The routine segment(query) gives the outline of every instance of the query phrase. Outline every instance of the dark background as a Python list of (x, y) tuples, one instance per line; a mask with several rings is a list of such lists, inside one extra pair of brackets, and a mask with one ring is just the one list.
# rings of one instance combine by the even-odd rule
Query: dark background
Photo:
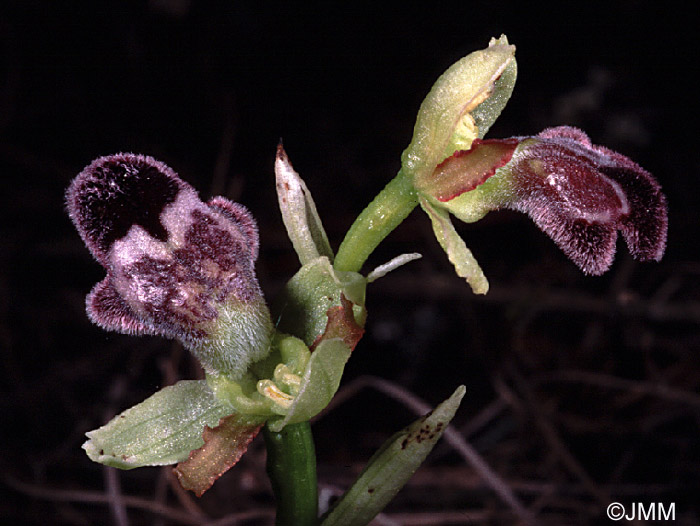
[[(421, 101), (438, 75), (453, 62), (504, 32), (517, 47), (519, 77), (513, 98), (489, 136), (531, 135), (550, 125), (569, 124), (584, 128), (595, 142), (625, 153), (657, 176), (669, 199), (668, 253), (660, 264), (637, 264), (621, 243), (612, 271), (600, 278), (584, 277), (526, 217), (508, 212), (493, 213), (477, 224), (457, 226), (492, 282), (489, 296), (477, 297), (456, 277), (432, 235), (428, 219), (417, 211), (376, 251), (365, 271), (403, 252), (422, 251), (424, 258), (377, 282), (369, 289), (367, 333), (351, 359), (344, 382), (347, 399), (314, 424), (323, 498), (346, 487), (377, 446), (416, 416), (405, 404), (379, 393), (379, 376), (435, 405), (463, 383), (468, 392), (455, 422), (488, 464), (544, 524), (610, 524), (604, 513), (608, 502), (675, 504), (677, 524), (700, 525), (700, 303), (698, 299), (698, 50), (692, 3), (626, 1), (553, 3), (537, 8), (534, 2), (426, 2), (389, 8), (369, 3), (198, 2), (183, 0), (66, 2), (28, 1), (3, 3), (0, 25), (0, 305), (1, 390), (0, 524), (127, 524), (194, 524), (269, 524), (272, 501), (263, 471), (264, 449), (257, 440), (242, 461), (199, 501), (177, 492), (166, 468), (117, 472), (89, 462), (80, 448), (84, 433), (176, 379), (197, 377), (198, 367), (178, 345), (158, 338), (133, 338), (104, 332), (88, 323), (83, 298), (104, 272), (84, 248), (63, 209), (63, 193), (71, 178), (97, 156), (124, 150), (149, 154), (169, 164), (206, 197), (223, 194), (248, 206), (259, 221), (262, 246), (257, 275), (270, 298), (296, 270), (297, 262), (277, 211), (272, 164), (279, 137), (313, 194), (334, 248), (357, 214), (396, 172)], [(514, 524), (518, 518), (449, 446), (442, 443), (377, 524)]]

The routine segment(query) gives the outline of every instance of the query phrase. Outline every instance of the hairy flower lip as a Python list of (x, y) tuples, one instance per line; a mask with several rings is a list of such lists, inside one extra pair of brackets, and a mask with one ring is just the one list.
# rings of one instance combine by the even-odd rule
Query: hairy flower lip
[(66, 194), (69, 214), (87, 247), (107, 272), (107, 276), (95, 286), (87, 298), (87, 311), (91, 320), (105, 329), (131, 334), (152, 334), (178, 339), (197, 356), (206, 370), (239, 377), (252, 361), (257, 361), (269, 352), (272, 323), (255, 276), (254, 265), (258, 252), (258, 236), (255, 221), (245, 207), (221, 197), (202, 202), (194, 188), (185, 182), (168, 166), (148, 156), (123, 153), (99, 158), (86, 167), (72, 182)]
[[(66, 202), (69, 215), (85, 244), (97, 261), (104, 266), (109, 265), (108, 253), (112, 244), (125, 236), (134, 224), (139, 224), (154, 238), (165, 241), (167, 237), (167, 232), (158, 215), (153, 215), (148, 208), (140, 210), (138, 201), (151, 201), (151, 208), (163, 209), (172, 202), (180, 191), (191, 187), (179, 178), (171, 168), (151, 157), (127, 152), (98, 158), (89, 165), (73, 180), (66, 193)], [(91, 212), (94, 203), (99, 203), (99, 208)], [(129, 199), (130, 195), (137, 195), (139, 200)]]
[[(583, 131), (572, 127), (563, 126), (545, 130), (535, 137), (525, 141), (524, 147), (512, 162), (512, 172), (520, 196), (509, 207), (527, 213), (586, 274), (600, 275), (609, 268), (614, 258), (617, 232), (621, 232), (633, 257), (641, 261), (659, 261), (665, 250), (667, 235), (667, 203), (660, 186), (650, 173), (627, 157), (602, 146), (594, 145)], [(532, 169), (530, 159), (539, 159), (542, 164), (539, 169)]]
[(587, 135), (577, 128), (562, 126), (547, 129), (536, 136), (501, 139), (475, 140), (470, 150), (458, 151), (438, 165), (430, 177), (415, 181), (418, 191), (430, 197), (436, 206), (442, 206), (466, 221), (477, 220), (490, 210), (508, 208), (525, 213), (587, 274), (600, 275), (610, 267), (614, 258), (618, 229), (622, 234), (632, 255), (640, 261), (659, 261), (665, 251), (667, 232), (667, 204), (660, 186), (650, 174), (630, 159), (605, 147), (593, 145)]

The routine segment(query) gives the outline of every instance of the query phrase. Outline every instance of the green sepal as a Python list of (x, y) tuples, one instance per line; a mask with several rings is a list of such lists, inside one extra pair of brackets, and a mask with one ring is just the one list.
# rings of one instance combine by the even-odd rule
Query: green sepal
[[(478, 138), (483, 138), (500, 115), (507, 104), (513, 92), (517, 78), (517, 63), (513, 55), (511, 60), (505, 59), (506, 65), (504, 69), (500, 64), (497, 69), (501, 73), (496, 78), (491, 89), (491, 93), (487, 99), (470, 112), (478, 129)], [(488, 46), (505, 46), (510, 52), (514, 53), (515, 47), (508, 44), (507, 36), (503, 35), (498, 39), (493, 38)]]
[(418, 114), (411, 143), (402, 155), (402, 169), (414, 179), (429, 176), (440, 162), (459, 149), (468, 149), (473, 139), (482, 137), (495, 121), (508, 100), (513, 90), (517, 71), (514, 58), (515, 46), (509, 45), (506, 37), (502, 36), (498, 39), (491, 39), (488, 47), (472, 53), (455, 63), (440, 76), (423, 102)]
[(489, 286), (488, 281), (475, 258), (455, 229), (450, 219), (449, 214), (445, 209), (435, 207), (422, 197), (420, 201), (421, 206), (431, 219), (433, 230), (438, 241), (447, 255), (449, 260), (453, 265), (458, 276), (465, 278), (475, 294), (487, 294)]
[(324, 333), (328, 319), (327, 315), (329, 308), (341, 305), (342, 294), (352, 302), (356, 320), (359, 325), (364, 326), (365, 311), (364, 307), (367, 278), (358, 273), (335, 270), (327, 257), (320, 257), (304, 265), (287, 284), (280, 298), (276, 303), (276, 311), (279, 317), (278, 330), (298, 337), (310, 346)]
[(91, 460), (120, 469), (131, 469), (144, 466), (153, 466), (174, 464), (187, 459), (191, 451), (200, 448), (204, 443), (202, 436), (205, 426), (216, 427), (222, 418), (234, 412), (231, 406), (216, 398), (206, 382), (189, 380), (180, 382), (164, 388), (139, 404), (128, 409), (100, 428), (86, 433), (89, 440), (82, 445)]
[(268, 420), (268, 427), (275, 432), (279, 432), (287, 425), (307, 421), (316, 415), (327, 406), (338, 389), (345, 365), (351, 354), (351, 349), (339, 338), (334, 338), (321, 341), (312, 353), (301, 378), (301, 384), (298, 392), (284, 417)]
[(437, 406), (435, 410), (415, 422), (386, 441), (370, 460), (368, 464), (355, 482), (342, 498), (338, 501), (321, 522), (321, 526), (363, 526), (369, 523), (393, 498), (406, 483), (425, 459), (441, 436), (454, 416), (466, 391), (465, 386), (460, 386), (448, 399)]

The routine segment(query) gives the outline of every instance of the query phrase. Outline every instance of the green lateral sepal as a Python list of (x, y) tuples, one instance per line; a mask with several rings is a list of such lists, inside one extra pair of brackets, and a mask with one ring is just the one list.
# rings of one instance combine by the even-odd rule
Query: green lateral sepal
[(86, 434), (89, 439), (83, 446), (90, 460), (121, 469), (131, 469), (144, 466), (154, 466), (174, 464), (187, 459), (191, 451), (200, 448), (204, 443), (202, 435), (205, 426), (216, 427), (221, 419), (235, 412), (231, 406), (217, 398), (205, 381), (181, 381), (162, 389), (144, 401), (118, 415), (105, 425)]
[(293, 398), (285, 416), (268, 420), (268, 427), (275, 432), (281, 431), (286, 425), (306, 421), (315, 416), (328, 405), (338, 389), (345, 365), (351, 354), (351, 348), (340, 338), (334, 338), (321, 341), (311, 355), (300, 381), (297, 393)]

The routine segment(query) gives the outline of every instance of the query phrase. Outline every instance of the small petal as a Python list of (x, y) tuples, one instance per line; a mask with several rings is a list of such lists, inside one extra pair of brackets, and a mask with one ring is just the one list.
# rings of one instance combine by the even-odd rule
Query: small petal
[(435, 235), (438, 241), (447, 255), (449, 260), (453, 265), (458, 276), (466, 279), (475, 294), (487, 294), (489, 287), (489, 283), (477, 261), (455, 229), (446, 210), (432, 206), (426, 199), (421, 198), (420, 202), (421, 206), (430, 217)]
[(383, 264), (378, 266), (367, 275), (367, 283), (371, 283), (404, 265), (412, 261), (422, 258), (421, 253), (408, 253), (406, 254), (402, 254)]
[(474, 139), (469, 150), (459, 150), (439, 164), (433, 172), (424, 177), (416, 178), (415, 185), (418, 190), (442, 202), (450, 201), (456, 197), (475, 189), (496, 173), (497, 169), (508, 163), (520, 141), (516, 139), (506, 139), (502, 140), (494, 139)]

